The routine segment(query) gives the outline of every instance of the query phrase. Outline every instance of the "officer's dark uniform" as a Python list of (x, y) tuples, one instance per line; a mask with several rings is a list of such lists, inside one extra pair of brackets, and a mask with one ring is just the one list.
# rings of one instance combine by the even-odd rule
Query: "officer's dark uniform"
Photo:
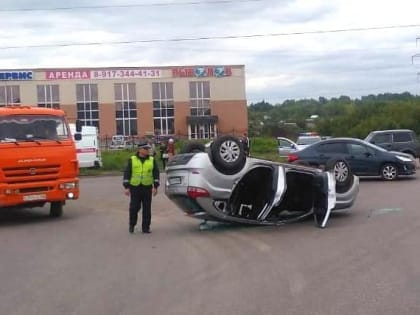
[[(142, 233), (150, 233), (151, 215), (152, 187), (159, 188), (159, 169), (157, 163), (154, 158), (148, 155), (142, 156), (141, 157), (137, 151), (137, 154), (132, 156), (129, 160), (124, 171), (123, 182), (123, 187), (130, 190), (129, 221), (129, 232), (134, 233), (134, 227), (137, 223), (138, 213), (142, 206)], [(150, 150), (150, 145), (145, 141), (138, 144), (139, 149), (143, 149)]]

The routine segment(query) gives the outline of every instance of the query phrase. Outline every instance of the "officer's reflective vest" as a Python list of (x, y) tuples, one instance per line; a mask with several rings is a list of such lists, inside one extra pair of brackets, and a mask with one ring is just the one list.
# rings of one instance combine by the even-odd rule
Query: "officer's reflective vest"
[(130, 185), (135, 186), (142, 185), (147, 186), (151, 186), (153, 183), (153, 157), (148, 157), (150, 158), (145, 159), (143, 163), (141, 161), (137, 156), (133, 156), (131, 157), (132, 165), (132, 172), (130, 181)]

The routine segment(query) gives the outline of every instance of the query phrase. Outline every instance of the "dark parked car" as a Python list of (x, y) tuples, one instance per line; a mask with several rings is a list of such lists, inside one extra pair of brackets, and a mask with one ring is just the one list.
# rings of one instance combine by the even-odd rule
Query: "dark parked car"
[(415, 158), (420, 158), (420, 144), (418, 140), (417, 136), (414, 131), (406, 129), (397, 129), (395, 130), (387, 130), (373, 131), (364, 139), (367, 141), (383, 148), (389, 151), (396, 151), (403, 152), (409, 154)]
[[(293, 153), (288, 156), (288, 161), (292, 163), (301, 163), (312, 166), (321, 167), (327, 163), (327, 161), (333, 158), (340, 158), (348, 162), (352, 171), (359, 176), (380, 176), (386, 180), (395, 180), (400, 175), (411, 175), (416, 173), (416, 166), (415, 162), (409, 155), (398, 152), (390, 152), (382, 148), (363, 140), (352, 138), (330, 138), (332, 139), (323, 140), (308, 147), (300, 151)], [(346, 164), (336, 166), (335, 172), (344, 174), (348, 171)]]
[(350, 208), (356, 199), (359, 189), (359, 182), (358, 177), (349, 172), (346, 182), (342, 182), (334, 177), (333, 170), (337, 164), (346, 163), (341, 160), (331, 160), (326, 170), (297, 165), (247, 157), (240, 142), (236, 137), (228, 136), (221, 136), (205, 146), (198, 144), (191, 143), (184, 148), (183, 153), (175, 155), (168, 163), (166, 170), (166, 179), (165, 192), (168, 198), (178, 205), (178, 207), (188, 215), (197, 219), (256, 225), (280, 225), (313, 215), (316, 224), (320, 227), (325, 227), (331, 211)]

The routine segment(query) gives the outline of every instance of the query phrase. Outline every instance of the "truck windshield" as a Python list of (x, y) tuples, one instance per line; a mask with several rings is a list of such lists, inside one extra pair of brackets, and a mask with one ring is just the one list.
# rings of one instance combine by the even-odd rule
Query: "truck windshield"
[(12, 115), (8, 116), (4, 116), (0, 117), (0, 142), (12, 142), (27, 141), (50, 140), (58, 141), (69, 137), (68, 129), (63, 117), (47, 115)]

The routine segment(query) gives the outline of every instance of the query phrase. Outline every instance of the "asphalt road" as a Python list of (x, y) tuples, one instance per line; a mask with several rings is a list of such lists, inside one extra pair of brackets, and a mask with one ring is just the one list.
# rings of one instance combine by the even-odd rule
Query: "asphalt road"
[(123, 194), (120, 177), (84, 177), (81, 182), (82, 193), (79, 200), (66, 203), (64, 217), (50, 220), (47, 208), (0, 212), (0, 314), (10, 315), (19, 314), (31, 315), (84, 314), (95, 315), (138, 314), (165, 315), (176, 314), (207, 315), (306, 314), (383, 315), (420, 314), (420, 211), (419, 206), (420, 178), (387, 182), (366, 179), (361, 182), (359, 197), (352, 210), (332, 216), (326, 229), (316, 228), (311, 220), (280, 227), (237, 227), (215, 224), (211, 230), (199, 231), (199, 221), (187, 217), (165, 198), (162, 188), (154, 200), (151, 235), (128, 234), (128, 199)]

